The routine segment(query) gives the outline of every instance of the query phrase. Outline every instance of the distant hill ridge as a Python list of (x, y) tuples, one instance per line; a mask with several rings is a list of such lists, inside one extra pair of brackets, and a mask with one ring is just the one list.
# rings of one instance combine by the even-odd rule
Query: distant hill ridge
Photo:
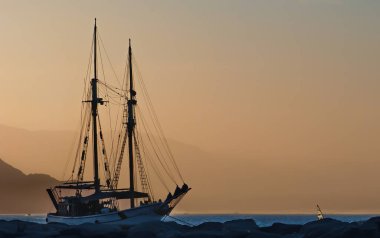
[(26, 175), (21, 171), (4, 162), (2, 158), (0, 158), (0, 188), (1, 192), (0, 201), (0, 213), (4, 214), (19, 213), (41, 213), (51, 211), (53, 208), (49, 200), (49, 198), (46, 192), (46, 188), (55, 185), (59, 181), (48, 175), (42, 174), (32, 174)]

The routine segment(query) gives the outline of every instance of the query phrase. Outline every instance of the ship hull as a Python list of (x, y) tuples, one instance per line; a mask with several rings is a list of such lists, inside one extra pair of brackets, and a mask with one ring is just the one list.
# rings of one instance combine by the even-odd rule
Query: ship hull
[(86, 223), (101, 224), (119, 224), (132, 225), (144, 223), (146, 222), (161, 221), (165, 214), (160, 214), (156, 212), (158, 208), (163, 204), (161, 203), (156, 203), (154, 204), (144, 205), (136, 208), (128, 209), (123, 210), (119, 211), (93, 215), (83, 216), (61, 216), (53, 214), (48, 214), (46, 219), (47, 223), (62, 223), (70, 225), (77, 225)]

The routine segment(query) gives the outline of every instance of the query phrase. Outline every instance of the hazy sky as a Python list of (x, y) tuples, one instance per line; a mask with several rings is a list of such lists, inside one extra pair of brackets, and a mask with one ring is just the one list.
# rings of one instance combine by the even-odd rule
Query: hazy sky
[(91, 44), (93, 20), (97, 16), (100, 34), (117, 72), (121, 78), (127, 52), (128, 38), (132, 38), (134, 52), (164, 129), (168, 137), (212, 151), (240, 156), (248, 161), (273, 160), (273, 163), (307, 163), (311, 160), (360, 163), (361, 159), (379, 159), (380, 126), (379, 94), (380, 86), (380, 1), (323, 0), (197, 1), (50, 1), (0, 1), (0, 78), (1, 124), (35, 130), (75, 130), (79, 119), (82, 90)]
[(2, 103), (0, 123), (30, 129), (75, 129), (79, 119), (79, 108), (90, 48), (93, 18), (98, 17), (99, 31), (117, 72), (121, 76), (127, 50), (127, 39), (132, 37), (135, 54), (159, 116), (168, 136), (189, 143), (212, 149), (221, 149), (228, 145), (234, 150), (243, 151), (261, 148), (251, 144), (251, 140), (258, 140), (272, 147), (274, 142), (282, 144), (286, 147), (300, 143), (300, 148), (309, 139), (338, 140), (342, 139), (359, 140), (364, 136), (369, 140), (378, 139), (379, 125), (379, 85), (380, 31), (378, 25), (380, 18), (380, 1), (328, 1), (308, 0), (266, 1), (33, 1), (0, 1), (0, 28), (2, 35), (0, 42), (0, 99)]

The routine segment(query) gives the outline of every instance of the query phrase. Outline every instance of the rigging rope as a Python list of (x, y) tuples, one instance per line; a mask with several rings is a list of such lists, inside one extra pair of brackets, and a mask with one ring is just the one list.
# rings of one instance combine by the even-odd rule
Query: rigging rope
[(159, 138), (161, 142), (164, 146), (165, 150), (171, 161), (181, 181), (184, 182), (184, 180), (181, 173), (175, 160), (172, 152), (170, 148), (167, 140), (165, 136), (162, 128), (158, 118), (157, 114), (154, 109), (153, 104), (150, 98), (146, 87), (137, 63), (135, 58), (133, 55), (134, 65), (136, 65), (137, 72), (139, 77), (136, 78), (140, 79), (138, 81), (142, 90), (143, 94), (146, 99), (148, 111), (152, 118), (152, 121), (155, 128), (158, 133)]
[[(74, 140), (73, 144), (79, 142), (76, 151), (74, 158), (75, 158), (70, 178), (68, 178), (68, 180), (73, 179), (75, 169), (79, 155), (80, 148), (82, 139), (83, 139), (83, 131), (85, 127), (86, 115), (88, 108), (84, 103), (81, 108), (80, 127), (80, 132), (78, 140)], [(89, 94), (90, 90), (87, 90), (87, 84), (89, 80), (90, 76), (90, 72), (92, 68), (92, 63), (91, 65), (93, 53), (93, 40), (91, 44), (91, 45), (88, 63), (86, 73), (84, 78), (83, 79), (84, 87), (82, 95), (82, 101), (86, 100)], [(71, 160), (71, 155), (66, 161), (64, 172), (62, 177), (65, 177), (65, 172)], [(83, 108), (85, 108), (85, 115), (83, 115)]]
[(77, 181), (83, 181), (84, 170), (86, 162), (86, 157), (89, 139), (89, 133), (91, 125), (91, 117), (88, 117), (88, 122), (87, 124), (85, 137), (83, 143), (83, 148), (80, 161), (80, 165), (78, 169), (77, 177)]
[[(178, 185), (175, 180), (173, 176), (169, 171), (170, 171), (170, 169), (166, 162), (166, 160), (164, 160), (164, 163), (162, 162), (160, 156), (157, 154), (159, 153), (160, 153), (159, 146), (158, 149), (159, 152), (157, 153), (157, 152), (154, 146), (155, 144), (157, 147), (157, 144), (152, 142), (155, 140), (150, 138), (152, 137), (149, 136), (150, 132), (149, 127), (147, 127), (139, 107), (136, 107), (139, 113), (143, 127), (146, 133), (147, 137), (150, 142), (151, 146), (156, 157), (160, 163), (166, 173), (172, 181), (174, 184)], [(166, 164), (166, 168), (165, 166)]]
[(79, 156), (80, 156), (81, 147), (83, 138), (83, 133), (88, 133), (86, 132), (85, 132), (87, 127), (86, 124), (90, 119), (89, 117), (88, 119), (89, 113), (89, 107), (86, 107), (85, 110), (84, 116), (82, 119), (80, 134), (77, 148), (75, 156), (75, 159), (72, 170), (71, 177), (72, 179), (74, 176), (75, 170)]
[(134, 132), (133, 134), (134, 142), (136, 158), (138, 170), (140, 176), (140, 180), (142, 189), (143, 192), (148, 193), (150, 202), (151, 201), (154, 200), (153, 194), (150, 183), (149, 177), (148, 177), (144, 167), (144, 163), (143, 163), (139, 148), (138, 141)]
[(144, 158), (147, 158), (148, 161), (150, 161), (150, 163), (152, 166), (154, 172), (161, 183), (165, 188), (168, 193), (170, 190), (168, 186), (164, 180), (162, 175), (160, 171), (157, 168), (156, 164), (153, 159), (152, 161), (150, 154), (149, 156), (149, 152), (146, 149), (145, 145), (144, 144), (142, 140), (140, 143), (140, 144), (143, 149)]
[[(104, 86), (105, 88), (105, 94), (108, 101), (109, 107), (108, 105), (109, 124), (111, 136), (111, 145), (110, 164), (114, 164), (115, 159), (112, 159), (114, 154), (116, 155), (114, 148), (115, 139), (114, 135), (116, 134), (116, 130), (119, 116), (120, 109), (118, 111), (116, 119), (115, 127), (114, 131), (112, 128), (111, 111), (111, 104), (121, 107), (121, 100), (119, 92), (107, 84), (106, 79), (103, 62), (102, 52), (99, 45), (102, 45), (102, 47), (106, 55), (106, 57), (111, 68), (117, 81), (120, 86), (120, 81), (110, 60), (101, 37), (99, 33), (98, 33), (100, 41), (101, 44), (98, 44), (99, 48), (99, 53), (103, 72), (104, 82), (104, 84), (102, 81), (98, 80), (99, 84)], [(115, 93), (118, 97), (119, 101), (115, 100), (116, 99), (112, 97), (109, 95), (109, 91)]]
[[(110, 103), (121, 106), (121, 103), (114, 100), (114, 98), (110, 97), (109, 92), (115, 93), (118, 97), (120, 101), (120, 96), (124, 96), (124, 95), (118, 92), (116, 87), (109, 86), (106, 79), (103, 61), (102, 52), (100, 48), (99, 44), (98, 43), (99, 49), (100, 60), (101, 64), (103, 73), (104, 83), (102, 81), (98, 80), (100, 84), (104, 86), (105, 90), (104, 94)], [(106, 174), (106, 178), (107, 186), (111, 188), (115, 186), (111, 183), (114, 183), (110, 180), (112, 179), (111, 174), (109, 167), (109, 164), (106, 152), (105, 151), (105, 145), (104, 140), (101, 135), (102, 140), (104, 159), (104, 166)], [(108, 110), (109, 120), (109, 124), (111, 136), (111, 152), (112, 154), (112, 150), (114, 141), (114, 134), (112, 128), (111, 106), (109, 104)], [(106, 51), (103, 43), (101, 38), (99, 37), (102, 46), (107, 57), (108, 61), (117, 80), (120, 85), (120, 82), (117, 76), (113, 66), (110, 60), (109, 59), (107, 51)], [(99, 125), (100, 130), (102, 129), (101, 128), (100, 124)], [(99, 87), (99, 90), (101, 90), (101, 87)], [(99, 117), (99, 123), (100, 123), (100, 119)], [(116, 185), (117, 187), (117, 182)]]
[(140, 147), (143, 154), (143, 158), (144, 158), (149, 161), (152, 168), (153, 168), (153, 172), (154, 172), (161, 183), (165, 188), (167, 191), (168, 193), (170, 190), (163, 178), (164, 178), (161, 173), (158, 169), (156, 164), (154, 160), (152, 160), (148, 150), (146, 149), (143, 138), (142, 137), (138, 131), (140, 131), (140, 123), (136, 123), (137, 127), (136, 126), (137, 133), (135, 133), (139, 135), (138, 138)]
[[(120, 83), (119, 78), (118, 78), (115, 70), (111, 62), (105, 47), (104, 46), (102, 39), (99, 33), (98, 33), (100, 41), (101, 44), (104, 51), (106, 55), (106, 57), (114, 74), (115, 77), (120, 86), (123, 86)], [(100, 53), (100, 50), (99, 51)]]
[(111, 175), (109, 167), (108, 157), (107, 156), (105, 144), (101, 126), (99, 114), (98, 117), (99, 132), (102, 145), (102, 151), (103, 157), (102, 157), (104, 161), (104, 168), (105, 176), (107, 187), (110, 187), (111, 185)]

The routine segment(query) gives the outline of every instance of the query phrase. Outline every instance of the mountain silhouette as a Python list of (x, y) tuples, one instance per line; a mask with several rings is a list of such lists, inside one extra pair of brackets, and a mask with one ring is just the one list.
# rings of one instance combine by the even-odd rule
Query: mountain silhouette
[(46, 193), (46, 188), (58, 183), (57, 180), (48, 175), (42, 174), (31, 174), (27, 175), (0, 159), (0, 188), (1, 192), (0, 201), (0, 213), (3, 214), (26, 213), (40, 213), (46, 211), (52, 210), (53, 208)]

